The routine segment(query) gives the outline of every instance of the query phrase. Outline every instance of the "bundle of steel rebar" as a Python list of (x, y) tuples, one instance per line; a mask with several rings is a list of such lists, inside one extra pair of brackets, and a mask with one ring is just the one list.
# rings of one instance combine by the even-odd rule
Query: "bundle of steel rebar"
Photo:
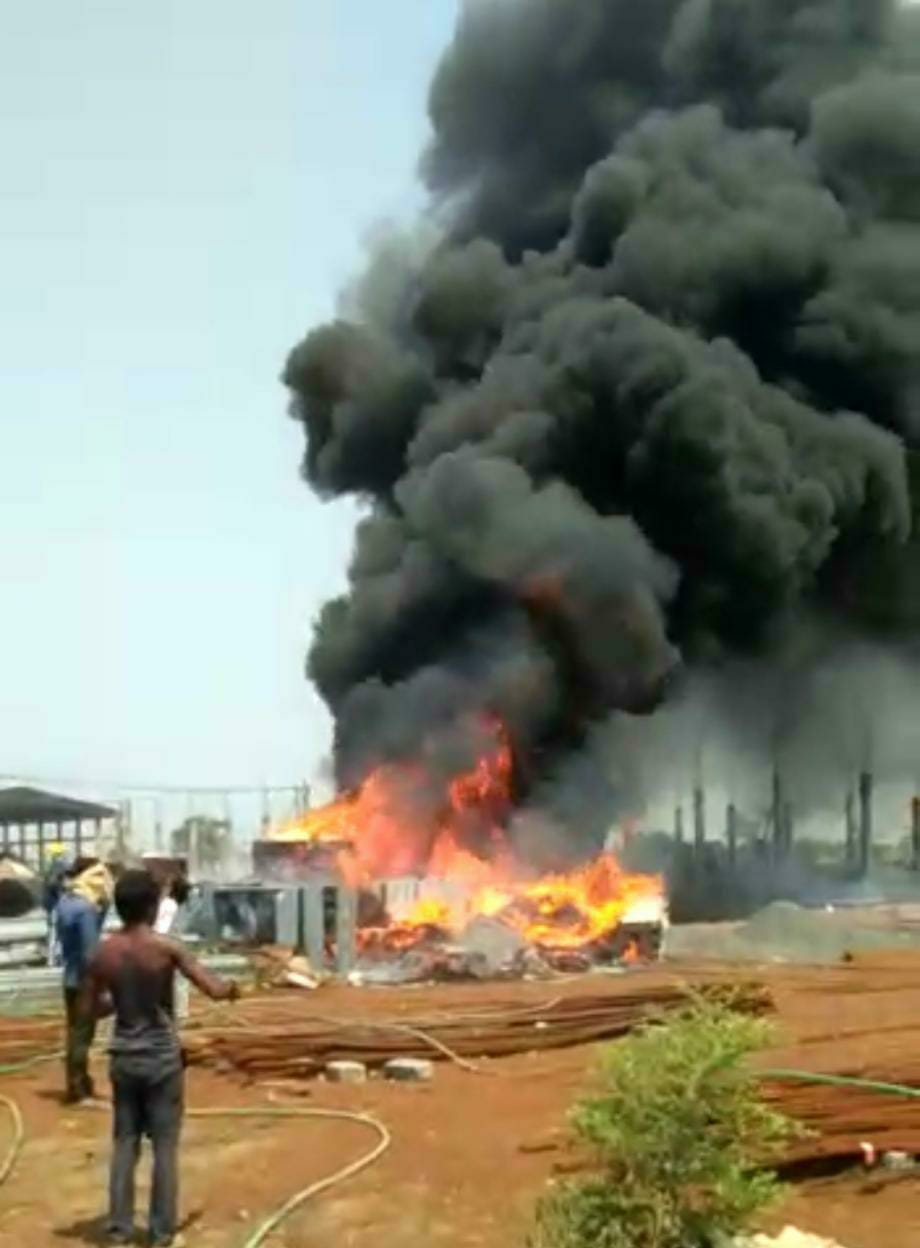
[[(636, 990), (564, 996), (542, 1006), (476, 1015), (459, 1012), (427, 1017), (402, 1017), (393, 1020), (329, 1018), (285, 1005), (282, 1016), (264, 1016), (249, 1026), (194, 1031), (184, 1039), (191, 1063), (218, 1063), (251, 1077), (309, 1075), (322, 1069), (328, 1061), (357, 1060), (374, 1069), (394, 1057), (458, 1058), (462, 1059), (493, 1058), (579, 1045), (619, 1037), (646, 1019), (687, 1005), (694, 990), (658, 984)], [(771, 1008), (770, 996), (760, 984), (738, 986), (703, 985), (698, 989), (699, 995), (730, 1000), (735, 1008), (760, 1013)]]
[[(764, 1093), (775, 1107), (804, 1125), (811, 1133), (791, 1148), (788, 1161), (802, 1163), (832, 1160), (852, 1160), (861, 1156), (863, 1143), (869, 1143), (878, 1156), (889, 1150), (920, 1155), (920, 1099), (907, 1099), (887, 1092), (843, 1084), (813, 1083), (806, 1080), (785, 1079), (765, 1081)], [(871, 1078), (883, 1084), (920, 1088), (920, 1064), (915, 1060), (905, 1066), (872, 1071)]]

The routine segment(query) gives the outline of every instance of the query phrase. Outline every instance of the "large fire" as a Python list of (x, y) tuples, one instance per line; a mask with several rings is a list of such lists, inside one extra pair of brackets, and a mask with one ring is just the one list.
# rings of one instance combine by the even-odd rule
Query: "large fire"
[(272, 830), (272, 839), (329, 849), (340, 873), (355, 888), (368, 888), (384, 880), (413, 876), (423, 879), (430, 894), (415, 899), (399, 913), (389, 915), (387, 926), (367, 929), (358, 937), (365, 948), (378, 944), (392, 950), (407, 949), (430, 938), (456, 936), (478, 915), (495, 919), (518, 933), (527, 943), (543, 949), (574, 950), (600, 944), (615, 932), (627, 915), (645, 907), (650, 914), (662, 913), (663, 886), (660, 877), (626, 873), (611, 851), (570, 872), (535, 877), (514, 855), (504, 828), (512, 804), (512, 751), (501, 725), (489, 723), (486, 744), (474, 766), (445, 783), (432, 797), (430, 776), (423, 764), (405, 763), (379, 766), (354, 792)]

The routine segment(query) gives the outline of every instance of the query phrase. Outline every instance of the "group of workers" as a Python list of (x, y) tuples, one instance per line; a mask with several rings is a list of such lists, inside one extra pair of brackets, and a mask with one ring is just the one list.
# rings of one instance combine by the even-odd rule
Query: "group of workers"
[[(149, 1244), (179, 1246), (177, 1153), (183, 1110), (184, 1061), (177, 1029), (177, 988), (188, 980), (213, 1000), (236, 1000), (239, 986), (210, 974), (171, 934), (180, 908), (188, 896), (188, 885), (180, 877), (165, 887), (146, 869), (125, 870), (115, 881), (105, 864), (86, 860), (67, 865), (57, 853), (45, 878), (45, 907), (49, 917), (49, 959), (62, 964), (67, 1037), (65, 1054), (66, 1100), (73, 1104), (93, 1099), (95, 1092), (88, 1065), (98, 1019), (114, 1016), (109, 1054), (113, 1104), (113, 1138), (107, 1231), (111, 1244), (134, 1243), (134, 1177), (143, 1137), (149, 1137), (154, 1152), (148, 1228)], [(103, 928), (112, 903), (122, 926), (103, 938)]]

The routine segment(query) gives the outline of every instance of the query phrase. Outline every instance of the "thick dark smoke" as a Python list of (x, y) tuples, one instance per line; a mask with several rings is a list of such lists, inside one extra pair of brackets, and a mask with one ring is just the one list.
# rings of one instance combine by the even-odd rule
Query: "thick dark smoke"
[[(304, 475), (323, 496), (351, 492), (367, 501), (345, 596), (326, 605), (317, 623), (308, 669), (335, 717), (338, 779), (351, 784), (379, 759), (411, 753), (443, 736), (456, 767), (456, 725), (480, 709), (507, 721), (520, 765), (519, 793), (547, 794), (556, 777), (587, 794), (583, 745), (612, 713), (652, 711), (666, 692), (680, 653), (689, 672), (769, 671), (802, 635), (870, 638), (908, 651), (920, 617), (910, 456), (920, 437), (920, 32), (912, 10), (873, 0), (469, 0), (430, 89), (431, 141), (421, 164), (441, 233), (431, 246), (386, 247), (355, 290), (351, 317), (313, 331), (291, 353), (284, 376), (308, 439)], [(573, 804), (546, 799), (565, 822)]]

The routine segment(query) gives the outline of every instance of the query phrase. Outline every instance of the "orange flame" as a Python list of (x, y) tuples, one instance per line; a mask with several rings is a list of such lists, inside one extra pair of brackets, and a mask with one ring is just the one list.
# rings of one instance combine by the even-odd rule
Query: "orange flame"
[(533, 879), (515, 858), (502, 825), (511, 809), (512, 753), (502, 725), (487, 721), (489, 745), (471, 768), (448, 781), (439, 799), (431, 797), (431, 780), (422, 764), (386, 764), (373, 771), (356, 791), (272, 831), (273, 839), (332, 847), (341, 874), (352, 887), (365, 887), (383, 880), (415, 875), (450, 884), (454, 899), (423, 897), (383, 929), (370, 929), (363, 934), (363, 947), (381, 945), (396, 952), (427, 938), (458, 933), (474, 916), (491, 916), (517, 931), (529, 943), (545, 948), (571, 950), (593, 945), (612, 934), (635, 903), (664, 897), (660, 877), (625, 873), (612, 853), (604, 853), (583, 868)]

